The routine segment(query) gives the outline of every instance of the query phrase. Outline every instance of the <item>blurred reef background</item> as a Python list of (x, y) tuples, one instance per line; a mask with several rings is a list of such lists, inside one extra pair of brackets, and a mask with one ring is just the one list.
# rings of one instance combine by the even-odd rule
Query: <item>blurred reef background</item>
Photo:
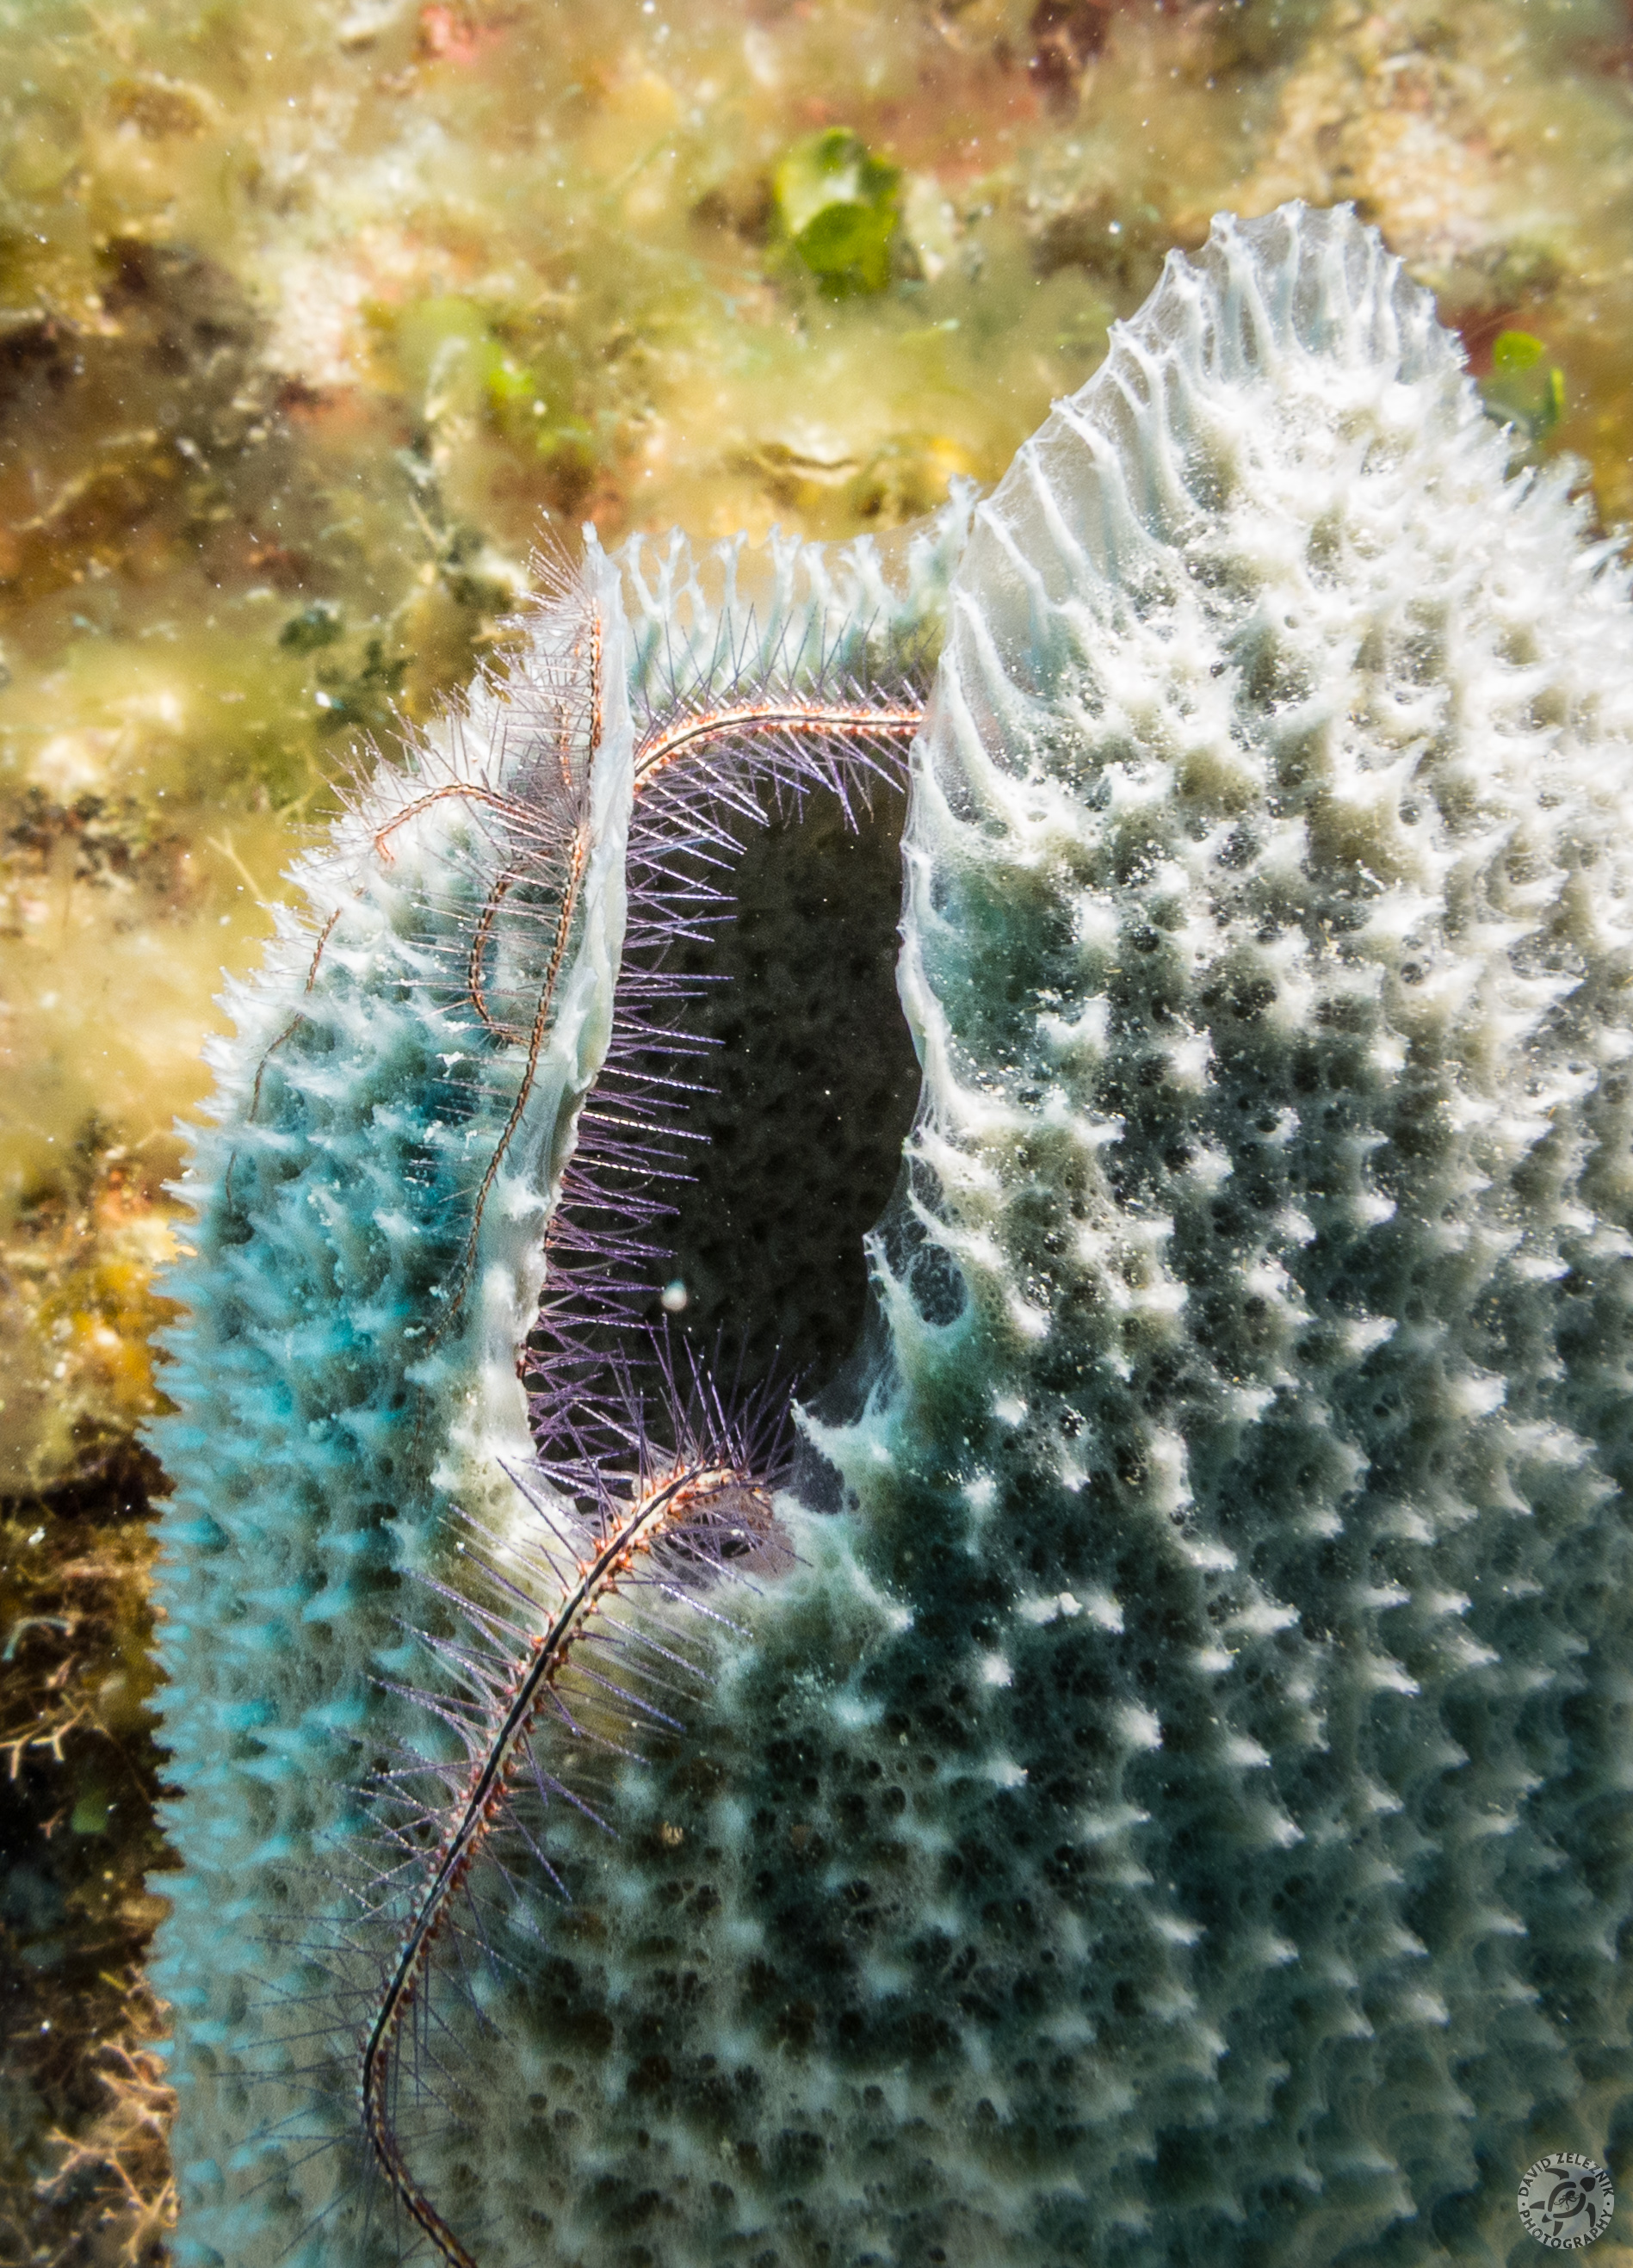
[(1533, 451), (1582, 459), (1607, 526), (1633, 516), (1633, 8), (1617, 0), (0, 0), (0, 2263), (107, 2264), (161, 2258), (169, 2205), (161, 2015), (142, 1979), (166, 1859), (152, 1808), (164, 1773), (149, 1719), (148, 1506), (165, 1480), (136, 1437), (164, 1389), (150, 1343), (177, 1215), (167, 1199), (221, 970), (255, 961), (289, 857), (332, 810), (361, 736), (428, 713), (504, 635), (539, 534), (684, 527), (693, 536), (887, 530), (934, 507), (957, 474), (992, 482), (1056, 397), (1083, 383), (1173, 247), (1199, 245), (1214, 210), (1353, 199), (1460, 329), (1490, 406)]

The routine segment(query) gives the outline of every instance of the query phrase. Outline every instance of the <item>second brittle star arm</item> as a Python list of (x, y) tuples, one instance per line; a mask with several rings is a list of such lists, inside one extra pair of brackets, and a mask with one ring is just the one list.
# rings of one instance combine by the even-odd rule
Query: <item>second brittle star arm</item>
[[(497, 792), (474, 783), (447, 783), (412, 802), (374, 832), (372, 845), (384, 864), (394, 864), (394, 855), (389, 848), (389, 837), (406, 823), (436, 804), (452, 796), (488, 804), (519, 822), (526, 822), (524, 807)], [(258, 1067), (246, 1119), (252, 1123), (257, 1113), (264, 1072), (271, 1056), (288, 1041), (305, 1019), (304, 1012), (298, 1012), (268, 1046)], [(308, 995), (313, 991), (327, 943), (344, 909), (337, 906), (330, 914), (318, 938), (304, 988)], [(485, 931), (510, 880), (508, 877), (483, 915), (484, 931), (478, 933), (485, 939)], [(478, 998), (479, 1012), (489, 1025), (494, 1022)], [(472, 968), (476, 967), (474, 947)]]
[(449, 1905), (502, 1813), (521, 1748), (549, 1690), (558, 1682), (575, 1642), (593, 1614), (644, 1554), (685, 1519), (697, 1500), (722, 1489), (754, 1485), (752, 1476), (723, 1469), (687, 1468), (671, 1474), (613, 1526), (592, 1558), (579, 1564), (577, 1579), (517, 1667), (511, 1698), (475, 1764), (457, 1820), (440, 1849), (433, 1872), (421, 1896), (379, 2002), (361, 2059), (358, 2095), (365, 2135), (380, 2167), (409, 2217), (452, 2268), (476, 2268), (476, 2264), (409, 2172), (390, 2116), (390, 2066), (394, 2039), (410, 2012)]
[(389, 847), (389, 838), (400, 828), (437, 804), (450, 798), (460, 798), (494, 808), (519, 826), (526, 826), (528, 815), (525, 806), (499, 792), (474, 783), (450, 782), (412, 801), (374, 831), (373, 845), (377, 854), (386, 865), (394, 863), (394, 854)]
[[(305, 1019), (305, 1011), (299, 1011), (268, 1046), (257, 1068), (249, 1109), (246, 1115), (246, 1123), (253, 1123), (258, 1111), (264, 1074), (270, 1058), (292, 1035)], [(337, 906), (330, 914), (318, 938), (308, 971), (304, 989), (308, 996), (313, 991), (324, 951), (343, 909)]]
[(519, 879), (515, 872), (507, 872), (497, 880), (486, 902), (474, 933), (467, 964), (467, 990), (471, 1004), (484, 1026), (500, 1037), (514, 1040), (522, 1036), (517, 1029), (495, 1017), (488, 1005), (482, 981), (482, 961), (504, 898)]
[[(587, 816), (575, 828), (551, 954), (533, 1022), (526, 1063), (518, 1091), (477, 1193), (470, 1227), (443, 1322), (432, 1337), (434, 1346), (458, 1313), (475, 1256), (488, 1197), (531, 1095), (590, 850)], [(590, 624), (589, 762), (592, 769), (601, 747), (604, 718), (603, 639), (599, 615)], [(472, 999), (489, 1027), (501, 1031), (473, 990)], [(510, 882), (503, 880), (489, 900), (495, 912)], [(395, 826), (434, 798), (425, 798), (396, 818)], [(519, 807), (489, 791), (480, 792), (512, 812)], [(480, 939), (490, 919), (486, 908), (477, 931)], [(563, 755), (563, 781), (569, 783), (571, 772)]]
[(772, 732), (848, 739), (909, 739), (918, 731), (923, 714), (921, 707), (788, 702), (752, 703), (696, 713), (644, 740), (636, 749), (635, 784), (637, 791), (673, 761), (711, 740)]
[[(258, 1114), (265, 1073), (273, 1055), (284, 1045), (305, 1020), (305, 1011), (298, 1011), (267, 1048), (257, 1066), (249, 1106), (243, 1121), (246, 1126), (254, 1124)], [(311, 995), (324, 951), (343, 909), (336, 907), (330, 914), (319, 936), (305, 980), (305, 993)], [(224, 1176), (224, 1194), (230, 1202), (232, 1177), (239, 1155), (236, 1147), (230, 1155)]]
[[(474, 783), (447, 783), (412, 802), (374, 832), (373, 845), (383, 864), (395, 863), (388, 838), (404, 825), (439, 802), (453, 796), (476, 801), (497, 809), (519, 824), (526, 823), (525, 806), (497, 792)], [(506, 1036), (519, 1036), (494, 1020), (483, 998), (480, 980), (480, 961), (499, 907), (516, 877), (507, 873), (489, 896), (474, 939), (469, 961), (469, 991), (483, 1024)], [(268, 1046), (257, 1069), (246, 1122), (253, 1123), (258, 1111), (263, 1078), (270, 1058), (291, 1036), (306, 1017), (299, 1011)], [(308, 995), (313, 991), (327, 946), (344, 909), (337, 906), (330, 914), (318, 938), (304, 988)]]

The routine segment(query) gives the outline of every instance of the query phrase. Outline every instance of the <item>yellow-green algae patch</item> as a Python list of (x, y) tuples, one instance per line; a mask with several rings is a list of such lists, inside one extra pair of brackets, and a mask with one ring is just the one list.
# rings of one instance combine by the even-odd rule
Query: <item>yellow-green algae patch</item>
[[(395, 703), (423, 717), (502, 635), (541, 525), (569, 541), (587, 517), (607, 539), (678, 523), (697, 538), (787, 526), (832, 537), (898, 525), (938, 504), (955, 474), (994, 482), (1055, 397), (1081, 384), (1173, 246), (1199, 243), (1213, 210), (1354, 198), (1461, 328), (1480, 375), (1504, 332), (1535, 336), (1563, 378), (1563, 414), (1539, 442), (1585, 458), (1607, 522), (1633, 509), (1633, 39), (1613, 0), (1256, 0), (1228, 8), (1182, 0), (945, 0), (901, 7), (622, 0), (592, 8), (374, 0), (9, 2), (0, 12), (0, 1087), (1, 1484), (32, 1530), (52, 1491), (95, 1489), (158, 1390), (146, 1351), (178, 1114), (195, 1106), (218, 971), (254, 962), (289, 856), (333, 807), (361, 731), (388, 737)], [(776, 183), (791, 154), (838, 134), (891, 188), (884, 252), (842, 297), (781, 240)], [(58, 2162), (40, 2139), (52, 2118), (79, 2133), (100, 2095), (71, 2057), (20, 2120), (19, 2197)], [(16, 1785), (38, 1824), (85, 1795), (49, 1747), (24, 1754)], [(5, 1908), (9, 1950), (27, 1955), (33, 1926)]]

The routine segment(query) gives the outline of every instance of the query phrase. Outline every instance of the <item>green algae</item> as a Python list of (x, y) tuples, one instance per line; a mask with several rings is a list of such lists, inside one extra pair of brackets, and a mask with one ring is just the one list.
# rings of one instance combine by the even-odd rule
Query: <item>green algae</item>
[(771, 178), (776, 217), (791, 251), (832, 296), (882, 291), (890, 279), (892, 243), (898, 225), (901, 170), (873, 156), (853, 132), (835, 126), (795, 144), (778, 163)]
[(1501, 421), (1513, 425), (1534, 447), (1549, 438), (1565, 416), (1567, 396), (1564, 372), (1551, 359), (1542, 341), (1524, 331), (1504, 330), (1492, 343), (1490, 376), (1480, 388), (1487, 409)]

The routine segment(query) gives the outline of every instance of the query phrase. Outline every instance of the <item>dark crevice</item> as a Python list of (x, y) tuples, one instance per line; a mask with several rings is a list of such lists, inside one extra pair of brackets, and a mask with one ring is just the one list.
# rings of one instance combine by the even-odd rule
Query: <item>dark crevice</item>
[[(870, 1295), (864, 1241), (894, 1189), (919, 1091), (918, 1067), (895, 989), (904, 792), (877, 776), (852, 776), (847, 802), (807, 773), (796, 792), (761, 777), (769, 823), (758, 827), (742, 804), (745, 777), (702, 817), (683, 786), (675, 806), (651, 806), (641, 850), (630, 851), (646, 908), (627, 941), (613, 1055), (593, 1095), (558, 1213), (541, 1324), (528, 1343), (534, 1421), (548, 1466), (569, 1440), (575, 1454), (620, 1459), (628, 1392), (646, 1393), (653, 1332), (679, 1339), (735, 1410), (771, 1411), (793, 1391), (807, 1401), (839, 1373), (861, 1338)], [(655, 1023), (658, 1044), (631, 1058), (627, 1017)]]
[[(894, 1188), (917, 1097), (920, 1073), (895, 989), (904, 798), (880, 791), (853, 830), (833, 794), (812, 794), (801, 817), (786, 817), (748, 836), (736, 879), (735, 910), (710, 945), (682, 947), (672, 966), (714, 980), (687, 1017), (689, 1027), (717, 1043), (699, 1069), (710, 1091), (695, 1098), (688, 1123), (704, 1136), (666, 1233), (688, 1303), (677, 1320), (701, 1351), (720, 1342), (725, 1364), (752, 1387), (777, 1369), (794, 1376), (807, 1400), (833, 1376), (862, 1334), (868, 1282), (864, 1241)], [(661, 1314), (655, 1285), (651, 1315)]]

